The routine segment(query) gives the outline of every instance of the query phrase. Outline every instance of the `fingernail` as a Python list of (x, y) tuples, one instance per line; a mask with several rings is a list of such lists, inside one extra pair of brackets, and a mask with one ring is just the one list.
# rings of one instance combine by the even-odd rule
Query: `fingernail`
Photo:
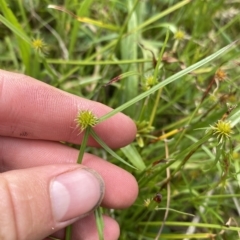
[(88, 169), (83, 168), (79, 168), (74, 170), (70, 172), (64, 173), (56, 177), (51, 184), (50, 189), (52, 206), (53, 210), (53, 215), (57, 221), (66, 221), (85, 214), (89, 212), (95, 208), (99, 205), (103, 197), (104, 191), (104, 185), (103, 181), (99, 175), (93, 171)]

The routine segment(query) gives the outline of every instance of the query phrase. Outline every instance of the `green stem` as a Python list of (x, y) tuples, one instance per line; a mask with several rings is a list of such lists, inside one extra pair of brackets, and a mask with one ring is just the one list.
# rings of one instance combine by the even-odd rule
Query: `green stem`
[(97, 141), (95, 142), (98, 142), (100, 146), (104, 149), (115, 158), (126, 165), (127, 165), (132, 168), (136, 169), (135, 167), (127, 162), (123, 159), (117, 154), (107, 146), (107, 144), (103, 141), (102, 140), (91, 127), (90, 132), (91, 136)]
[[(167, 44), (169, 37), (169, 30), (168, 30), (166, 35), (164, 43), (159, 55), (158, 59), (157, 64), (154, 71), (154, 81), (157, 82), (157, 77), (159, 70), (160, 65), (162, 61), (163, 54)], [(157, 98), (156, 96), (154, 105), (150, 118), (149, 122), (149, 126), (152, 126), (156, 113), (160, 98), (162, 90), (162, 88), (160, 88), (157, 93)]]
[(116, 50), (120, 42), (123, 37), (125, 31), (126, 31), (130, 18), (131, 18), (134, 11), (137, 6), (137, 5), (139, 2), (139, 0), (136, 0), (133, 5), (131, 10), (128, 14), (127, 18), (126, 18), (124, 23), (121, 29), (120, 28), (120, 32), (115, 46), (113, 50), (113, 52), (116, 52)]
[(88, 138), (91, 130), (91, 128), (92, 127), (88, 126), (85, 131), (85, 132), (82, 142), (79, 153), (77, 161), (78, 164), (81, 164), (82, 162), (83, 157), (85, 150), (85, 149), (87, 145)]
[(143, 103), (141, 110), (140, 116), (139, 117), (139, 121), (143, 121), (145, 119), (145, 115), (144, 115), (146, 108), (149, 98), (146, 98)]
[(154, 106), (152, 111), (151, 114), (149, 122), (149, 126), (152, 126), (156, 113), (158, 105), (159, 105), (160, 95), (161, 97), (162, 88), (160, 88), (157, 93), (157, 97), (156, 95)]
[(102, 208), (100, 207), (98, 208), (94, 211), (96, 223), (98, 232), (99, 240), (104, 240), (104, 233), (103, 235), (104, 223), (103, 219)]
[[(191, 226), (195, 226), (201, 228), (216, 229), (225, 230), (230, 231), (228, 230), (236, 231), (240, 231), (240, 227), (230, 226), (226, 226), (219, 224), (200, 223), (189, 222), (177, 221), (179, 222), (170, 221), (168, 221), (164, 224), (167, 226), (182, 226), (180, 227), (187, 226), (185, 227)], [(141, 221), (143, 222), (138, 223), (138, 226), (143, 226), (148, 225), (154, 227), (161, 225), (163, 222), (161, 221), (147, 222)]]
[[(194, 117), (197, 113), (200, 108), (201, 104), (201, 102), (194, 111), (193, 113), (187, 122), (186, 125), (189, 126)], [(185, 134), (187, 129), (184, 129), (181, 133), (174, 146), (174, 149), (176, 149), (176, 148), (179, 144)]]
[(65, 240), (71, 240), (72, 232), (72, 225), (69, 225), (68, 227), (67, 225), (66, 232)]
[[(85, 149), (87, 145), (88, 139), (90, 132), (91, 128), (92, 127), (88, 126), (85, 131), (85, 132), (82, 142), (79, 153), (77, 161), (78, 164), (81, 164), (82, 162), (83, 157), (85, 150)], [(72, 226), (73, 225), (69, 225), (66, 229), (66, 235), (65, 240), (71, 240)]]
[(162, 61), (163, 54), (167, 44), (169, 37), (169, 30), (167, 30), (167, 33), (162, 47), (158, 58), (157, 64), (154, 71), (154, 80), (156, 81), (159, 70), (160, 65)]
[(159, 14), (155, 15), (152, 17), (146, 20), (146, 21), (139, 25), (138, 26), (134, 31), (140, 31), (138, 30), (143, 29), (147, 27), (148, 26), (152, 26), (150, 25), (156, 22), (160, 19), (177, 10), (181, 8), (185, 5), (191, 2), (191, 0), (184, 0), (180, 2), (176, 2), (178, 3), (168, 8), (164, 11), (161, 11)]
[(47, 63), (52, 64), (63, 64), (70, 65), (87, 66), (104, 65), (115, 65), (126, 64), (137, 63), (141, 63), (152, 62), (152, 59), (134, 59), (120, 60), (116, 60), (96, 61), (91, 61), (87, 60), (83, 61), (77, 60), (71, 60), (53, 59), (47, 59)]

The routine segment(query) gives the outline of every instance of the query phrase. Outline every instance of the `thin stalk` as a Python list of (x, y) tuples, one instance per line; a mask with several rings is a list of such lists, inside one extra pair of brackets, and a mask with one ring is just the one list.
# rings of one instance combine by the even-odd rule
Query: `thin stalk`
[(160, 19), (173, 12), (181, 8), (185, 5), (191, 2), (191, 0), (184, 0), (180, 2), (179, 2), (176, 4), (168, 8), (164, 11), (163, 11), (156, 15), (148, 19), (143, 23), (137, 27), (137, 28), (133, 30), (136, 31), (137, 31), (151, 25), (152, 24), (156, 22)]
[(91, 129), (91, 128), (92, 127), (88, 126), (85, 131), (85, 132), (82, 142), (79, 153), (77, 161), (78, 164), (81, 164), (82, 162), (83, 157), (87, 143), (88, 139)]
[[(93, 65), (91, 66), (100, 65), (118, 65), (136, 63), (141, 63), (152, 62), (152, 59), (134, 59), (118, 60), (114, 60), (94, 61), (87, 60), (83, 61), (76, 60), (72, 60), (54, 59), (47, 59), (47, 62), (51, 64), (56, 64), (73, 65), (84, 66), (88, 66)], [(1, 14), (0, 16), (1, 18)]]
[[(91, 128), (92, 127), (88, 126), (85, 131), (84, 135), (80, 149), (77, 161), (78, 164), (81, 164), (82, 162), (83, 156), (87, 145), (88, 139), (90, 132)], [(65, 240), (71, 240), (72, 226), (73, 225), (70, 225), (66, 227), (66, 233)]]
[[(169, 208), (168, 207), (168, 210), (172, 212), (173, 212), (187, 216), (194, 217), (195, 215), (190, 213), (179, 211), (175, 209)], [(167, 209), (167, 208), (163, 208), (165, 207), (161, 208), (156, 208), (154, 209), (159, 211), (162, 210), (167, 210)]]
[(156, 115), (156, 113), (159, 103), (160, 97), (162, 92), (162, 88), (160, 88), (157, 93), (157, 95), (155, 99), (155, 104), (154, 102), (153, 110), (152, 110), (149, 122), (149, 126), (152, 126), (154, 119)]
[[(159, 70), (160, 64), (162, 61), (163, 54), (167, 44), (169, 37), (169, 29), (167, 32), (163, 46), (161, 49), (158, 59), (157, 64), (154, 71), (154, 79), (156, 83), (157, 81), (157, 77)], [(157, 93), (157, 98), (156, 96), (154, 106), (150, 117), (149, 124), (150, 127), (152, 125), (156, 114), (157, 108), (159, 104), (160, 96), (161, 96), (162, 88), (160, 88)]]
[(113, 50), (114, 53), (120, 42), (123, 37), (124, 33), (127, 28), (128, 24), (129, 21), (132, 16), (133, 13), (136, 8), (139, 1), (140, 0), (136, 0), (133, 4), (133, 5), (130, 12), (129, 13), (121, 29), (120, 30), (118, 38), (115, 46)]
[(154, 77), (155, 81), (156, 81), (159, 70), (160, 65), (162, 61), (163, 54), (167, 44), (169, 37), (169, 31), (168, 29), (166, 36), (162, 47), (160, 52), (156, 66), (154, 72)]
[(56, 73), (52, 67), (50, 67), (45, 58), (45, 57), (40, 55), (40, 58), (46, 70), (47, 68), (48, 72), (54, 80), (58, 79), (57, 73)]
[(145, 114), (144, 116), (145, 111), (149, 98), (147, 97), (144, 101), (142, 108), (141, 107), (141, 112), (139, 117), (139, 121), (143, 121), (145, 118)]
[(99, 240), (104, 240), (104, 236), (103, 231), (104, 227), (104, 223), (102, 215), (102, 210), (100, 207), (98, 208), (94, 211), (96, 223), (97, 228), (98, 232)]
[[(194, 111), (193, 113), (187, 122), (186, 125), (189, 126), (193, 118), (197, 113), (200, 108), (201, 104), (201, 102)], [(181, 133), (174, 146), (174, 149), (178, 146), (181, 140), (186, 132), (187, 129), (184, 129)]]
[[(163, 222), (161, 226), (155, 239), (156, 240), (158, 240), (160, 237), (164, 227), (166, 221), (168, 216), (170, 206), (171, 196), (171, 191), (170, 182), (168, 182), (167, 185), (167, 199), (166, 210), (164, 216)], [(169, 157), (169, 151), (167, 143), (167, 141), (165, 141), (165, 156), (167, 160)], [(166, 174), (167, 178), (170, 178), (171, 176), (170, 169), (168, 166), (166, 169)]]
[(67, 225), (66, 232), (65, 240), (71, 240), (72, 232), (72, 225), (69, 225), (68, 227)]
[(123, 159), (107, 146), (107, 144), (103, 141), (102, 140), (91, 127), (90, 132), (91, 136), (97, 141), (95, 142), (98, 142), (100, 146), (104, 149), (115, 158), (126, 165), (127, 165), (132, 168), (136, 169), (135, 167), (127, 162)]
[[(164, 223), (166, 224), (164, 225), (169, 226), (177, 226), (181, 227), (185, 226), (187, 227), (191, 226), (195, 226), (199, 228), (217, 229), (223, 230), (240, 231), (240, 227), (230, 226), (226, 226), (218, 224), (200, 223), (187, 222), (179, 221), (168, 221)], [(158, 226), (164, 222), (160, 221), (150, 222), (145, 222), (141, 221), (143, 222), (138, 223), (138, 226), (143, 226), (147, 225), (152, 226)]]

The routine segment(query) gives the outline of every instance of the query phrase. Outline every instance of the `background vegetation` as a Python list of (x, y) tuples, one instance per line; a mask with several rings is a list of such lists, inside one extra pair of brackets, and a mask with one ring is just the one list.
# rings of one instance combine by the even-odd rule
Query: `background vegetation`
[(197, 0), (193, 1), (161, 0), (65, 0), (0, 0), (0, 68), (8, 70), (22, 72), (68, 92), (103, 103), (117, 109), (113, 114), (118, 111), (123, 111), (135, 120), (138, 127), (138, 132), (135, 143), (116, 152), (140, 170), (135, 170), (121, 163), (104, 150), (96, 149), (86, 149), (132, 172), (139, 182), (140, 194), (135, 204), (127, 210), (103, 210), (119, 221), (121, 228), (121, 239), (186, 239), (240, 239), (240, 221), (239, 188), (240, 184), (239, 141), (239, 87), (240, 63), (238, 42), (240, 25), (240, 2), (236, 0)]

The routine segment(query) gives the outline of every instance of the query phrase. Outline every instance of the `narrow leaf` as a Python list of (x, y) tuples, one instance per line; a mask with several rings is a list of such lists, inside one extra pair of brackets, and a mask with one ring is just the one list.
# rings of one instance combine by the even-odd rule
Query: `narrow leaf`
[(120, 112), (144, 98), (155, 92), (159, 89), (177, 80), (187, 74), (202, 66), (216, 58), (229, 50), (236, 42), (235, 40), (234, 42), (226, 46), (219, 50), (215, 53), (192, 65), (189, 67), (181, 71), (166, 79), (165, 81), (161, 82), (153, 87), (147, 91), (141, 94), (122, 105), (105, 115), (100, 118), (99, 121), (101, 122), (109, 118), (119, 112)]
[(102, 146), (105, 150), (115, 158), (118, 159), (118, 160), (132, 168), (136, 169), (136, 168), (127, 162), (119, 156), (111, 149), (106, 145), (107, 144), (103, 142), (101, 138), (97, 135), (95, 131), (91, 128), (90, 133), (93, 138)]
[(139, 171), (143, 171), (146, 167), (144, 162), (142, 158), (135, 147), (133, 147), (135, 146), (131, 144), (125, 147), (121, 148), (121, 150), (128, 159)]

